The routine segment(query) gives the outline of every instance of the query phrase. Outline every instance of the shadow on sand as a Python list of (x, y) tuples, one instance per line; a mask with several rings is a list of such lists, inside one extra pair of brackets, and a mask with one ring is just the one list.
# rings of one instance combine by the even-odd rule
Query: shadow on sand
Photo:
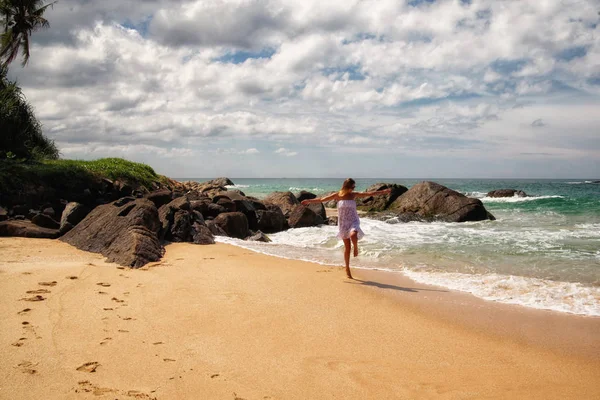
[(418, 292), (422, 291), (443, 292), (448, 292), (447, 290), (443, 290), (422, 288), (414, 288), (404, 287), (388, 284), (371, 281), (366, 281), (354, 278), (352, 281), (346, 281), (346, 283), (357, 284), (368, 286), (377, 287), (383, 289), (389, 289), (407, 292)]

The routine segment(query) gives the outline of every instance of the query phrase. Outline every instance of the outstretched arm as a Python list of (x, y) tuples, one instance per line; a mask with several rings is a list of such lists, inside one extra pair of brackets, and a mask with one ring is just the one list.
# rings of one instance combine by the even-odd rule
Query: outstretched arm
[(305, 200), (302, 201), (301, 204), (306, 206), (306, 205), (315, 203), (319, 203), (326, 202), (332, 200), (336, 200), (338, 197), (338, 193), (333, 193), (333, 194), (326, 196), (322, 198), (309, 199)]
[(354, 195), (355, 198), (362, 198), (369, 197), (377, 195), (389, 194), (393, 190), (389, 189), (385, 189), (383, 190), (368, 192), (355, 192)]

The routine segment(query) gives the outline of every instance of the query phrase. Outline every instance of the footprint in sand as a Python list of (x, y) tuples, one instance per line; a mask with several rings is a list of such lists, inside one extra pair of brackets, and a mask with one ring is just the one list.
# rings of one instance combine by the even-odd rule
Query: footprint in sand
[(109, 293), (102, 291), (98, 291), (97, 293), (99, 294), (106, 295)]
[(20, 338), (15, 342), (10, 345), (17, 347), (20, 347), (24, 345), (24, 341), (25, 341), (28, 339), (23, 337), (21, 338)]
[(115, 309), (112, 308), (103, 308), (104, 311), (111, 311)]
[(123, 333), (129, 333), (129, 331), (127, 330), (119, 329), (118, 332)]
[(111, 285), (110, 283), (100, 282), (96, 284), (103, 287), (110, 287)]
[(121, 319), (125, 321), (135, 320), (134, 318), (130, 317), (125, 317), (117, 316)]
[(175, 359), (165, 358), (164, 357), (163, 361), (168, 362), (173, 362), (177, 361)]
[(100, 345), (104, 345), (108, 343), (108, 342), (112, 340), (112, 338), (111, 337), (107, 337), (103, 339), (100, 343)]
[(38, 289), (36, 290), (30, 290), (25, 292), (28, 294), (47, 294), (52, 292), (46, 289)]
[(52, 281), (50, 282), (38, 282), (38, 285), (45, 286), (56, 286), (57, 282), (58, 281)]
[(18, 315), (22, 315), (27, 313), (31, 311), (31, 309), (30, 308), (26, 308), (22, 310), (17, 313)]
[(153, 345), (158, 345), (163, 344), (165, 343), (158, 341), (160, 342), (154, 342)]
[(116, 302), (119, 303), (123, 303), (126, 301), (122, 300), (121, 300), (115, 297), (114, 296), (111, 300)]
[(24, 373), (33, 374), (37, 373), (37, 370), (33, 367), (37, 367), (37, 363), (35, 364), (28, 361), (24, 361), (20, 363), (19, 362), (18, 366), (21, 370)]
[(21, 298), (20, 300), (33, 302), (42, 301), (46, 299), (46, 298), (40, 295), (35, 295), (37, 296), (34, 296), (26, 298)]
[(100, 365), (100, 363), (98, 362), (88, 362), (83, 364), (77, 368), (75, 369), (78, 371), (91, 373), (96, 372), (96, 370)]
[(32, 273), (30, 272), (22, 272), (23, 275), (32, 275)]
[(75, 280), (79, 278), (76, 276), (67, 276), (66, 279), (68, 279)]

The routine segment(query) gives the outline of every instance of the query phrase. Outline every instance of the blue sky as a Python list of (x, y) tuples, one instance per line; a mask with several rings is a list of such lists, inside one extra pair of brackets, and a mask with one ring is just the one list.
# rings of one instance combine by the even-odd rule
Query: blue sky
[(600, 178), (600, 5), (594, 0), (539, 1), (457, 0), (418, 1), (378, 0), (317, 1), (243, 0), (189, 1), (185, 0), (107, 1), (62, 0), (46, 13), (51, 29), (35, 33), (30, 63), (24, 70), (15, 63), (9, 74), (21, 84), (44, 126), (45, 133), (56, 141), (64, 157), (85, 159), (118, 156), (150, 164), (159, 172), (174, 177), (343, 177), (442, 178)]

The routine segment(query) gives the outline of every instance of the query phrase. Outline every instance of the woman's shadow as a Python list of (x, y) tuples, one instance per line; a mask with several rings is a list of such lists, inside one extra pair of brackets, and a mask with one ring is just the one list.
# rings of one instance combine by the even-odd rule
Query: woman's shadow
[(367, 281), (354, 278), (352, 281), (345, 281), (346, 283), (357, 284), (368, 286), (377, 287), (383, 289), (389, 289), (407, 292), (418, 292), (422, 291), (443, 292), (448, 292), (447, 290), (443, 290), (422, 288), (415, 288), (403, 287), (395, 285), (388, 284), (371, 281)]

